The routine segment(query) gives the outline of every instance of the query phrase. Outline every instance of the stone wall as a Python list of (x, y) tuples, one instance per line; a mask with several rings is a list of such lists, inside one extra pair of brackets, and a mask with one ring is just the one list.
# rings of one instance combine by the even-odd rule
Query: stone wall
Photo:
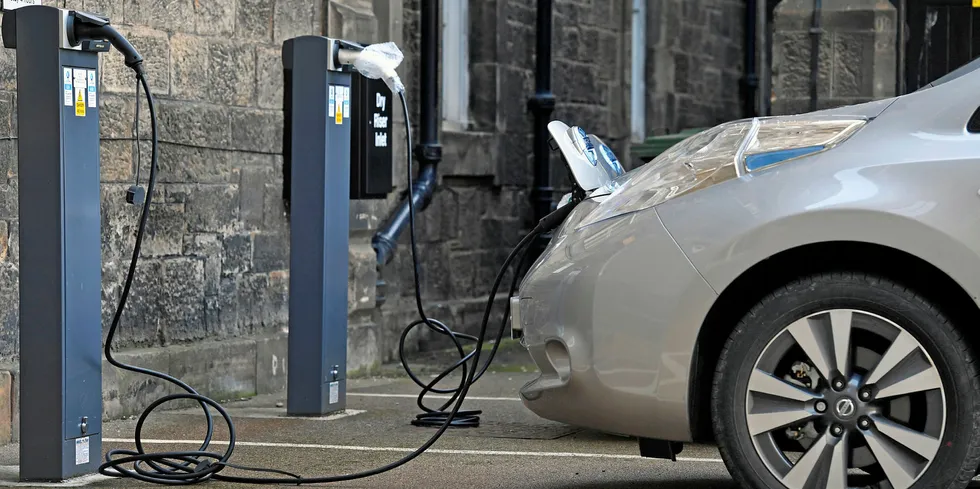
[[(283, 391), (285, 380), (289, 234), (282, 204), (281, 111), (282, 83), (280, 49), (284, 39), (303, 34), (323, 34), (365, 42), (394, 40), (406, 55), (399, 71), (405, 83), (417, 142), (419, 115), (419, 0), (178, 0), (143, 2), (132, 0), (48, 0), (47, 4), (86, 9), (108, 15), (144, 54), (160, 122), (160, 175), (139, 272), (116, 343), (122, 360), (176, 374), (205, 393), (222, 399)], [(422, 292), (429, 315), (460, 331), (473, 332), (479, 324), (490, 285), (505, 256), (530, 227), (530, 190), (532, 183), (532, 116), (526, 104), (534, 89), (535, 2), (531, 0), (468, 0), (470, 17), (470, 127), (442, 132), (443, 160), (439, 167), (439, 187), (429, 208), (417, 216)], [(687, 127), (732, 118), (736, 112), (741, 14), (736, 0), (650, 0), (648, 76), (651, 127)], [(553, 89), (558, 103), (553, 117), (591, 129), (628, 160), (631, 14), (628, 1), (555, 0)], [(402, 329), (416, 318), (408, 228), (403, 232), (394, 262), (378, 270), (370, 239), (406, 189), (406, 148), (401, 107), (393, 108), (394, 190), (386, 200), (351, 202), (348, 374), (369, 371), (380, 363), (397, 360), (397, 342)], [(133, 144), (134, 83), (115, 52), (103, 56), (101, 103), (103, 206), (103, 329), (108, 328), (128, 264), (139, 211), (123, 202), (141, 155), (145, 180), (149, 155), (147, 107), (141, 100), (141, 145)], [(15, 53), (3, 48), (0, 52), (0, 441), (4, 440), (4, 406), (16, 417), (18, 268)], [(107, 367), (104, 371), (105, 415), (115, 417), (134, 414), (173, 387)], [(409, 350), (446, 347), (449, 343), (421, 330), (410, 336)], [(553, 157), (554, 187), (567, 187), (563, 165)], [(379, 276), (387, 282), (387, 290), (376, 290)], [(502, 308), (492, 318), (499, 325)]]
[(707, 127), (742, 117), (739, 80), (743, 77), (745, 13), (744, 1), (739, 0), (650, 0), (647, 9), (647, 90), (646, 127), (655, 130), (666, 130), (672, 132), (688, 128)]
[[(897, 10), (890, 2), (877, 0), (826, 0), (822, 2), (821, 19), (822, 32), (819, 43), (817, 79), (818, 109), (854, 104), (895, 96), (895, 86)], [(773, 43), (773, 114), (788, 114), (808, 112), (810, 108), (810, 93), (812, 41), (809, 33), (813, 14), (814, 0), (784, 0), (775, 8)]]

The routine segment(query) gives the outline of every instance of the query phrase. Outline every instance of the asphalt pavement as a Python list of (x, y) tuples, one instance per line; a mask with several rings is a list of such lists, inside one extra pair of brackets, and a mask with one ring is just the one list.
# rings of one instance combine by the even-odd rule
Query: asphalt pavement
[[(686, 446), (678, 463), (640, 458), (635, 439), (590, 431), (544, 420), (529, 412), (517, 398), (517, 389), (535, 376), (528, 372), (489, 372), (471, 390), (463, 409), (483, 409), (479, 428), (450, 429), (428, 452), (389, 472), (362, 479), (322, 485), (349, 488), (454, 489), (460, 487), (503, 488), (633, 489), (637, 488), (690, 489), (735, 487), (714, 447)], [(406, 378), (351, 379), (345, 413), (315, 419), (286, 417), (282, 396), (267, 396), (225, 405), (235, 423), (237, 439), (231, 462), (240, 465), (280, 469), (307, 477), (339, 475), (367, 470), (396, 461), (427, 441), (436, 430), (409, 424), (420, 411), (416, 405), (417, 387)], [(156, 412), (144, 427), (143, 438), (148, 451), (197, 450), (205, 430), (205, 418), (199, 409)], [(135, 419), (106, 423), (104, 451), (116, 448), (134, 448)], [(18, 446), (0, 446), (0, 485), (8, 487), (52, 487), (44, 484), (17, 484)], [(154, 487), (151, 483), (93, 475), (59, 484), (63, 487)], [(223, 452), (227, 448), (228, 430), (219, 423), (211, 450)], [(251, 473), (229, 468), (221, 473), (262, 477), (275, 474)], [(237, 484), (212, 481), (206, 487), (242, 487)]]
[[(736, 488), (714, 446), (686, 445), (677, 462), (640, 458), (636, 439), (593, 431), (544, 420), (527, 410), (516, 396), (521, 385), (535, 377), (519, 356), (503, 355), (500, 362), (472, 388), (463, 409), (483, 409), (479, 428), (450, 429), (429, 451), (393, 470), (361, 479), (318, 485), (351, 488), (452, 489), (463, 487), (485, 488), (596, 489), (723, 489)], [(334, 476), (366, 471), (395, 462), (426, 442), (436, 430), (409, 424), (420, 411), (415, 402), (419, 389), (394, 368), (384, 372), (385, 378), (350, 379), (346, 412), (321, 418), (286, 417), (283, 394), (224, 404), (235, 423), (237, 438), (231, 462), (241, 466), (273, 468), (308, 477)], [(205, 432), (205, 419), (199, 408), (156, 412), (145, 425), (142, 437), (147, 451), (197, 450)], [(54, 485), (17, 483), (18, 446), (0, 446), (0, 487), (155, 487), (151, 483), (93, 475)], [(118, 448), (134, 448), (135, 418), (105, 423), (103, 452)], [(227, 448), (228, 430), (219, 422), (210, 451), (222, 452)], [(262, 477), (279, 476), (227, 468), (221, 474)], [(250, 486), (209, 480), (203, 487), (225, 488)], [(430, 400), (433, 408), (439, 400)]]

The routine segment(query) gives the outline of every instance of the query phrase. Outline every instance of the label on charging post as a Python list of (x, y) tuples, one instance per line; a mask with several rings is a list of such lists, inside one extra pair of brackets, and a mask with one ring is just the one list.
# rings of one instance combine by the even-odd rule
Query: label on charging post
[(335, 113), (335, 100), (336, 94), (334, 85), (329, 85), (328, 94), (328, 111), (327, 113), (331, 115)]
[(343, 87), (344, 93), (343, 117), (343, 118), (348, 119), (350, 116), (350, 87)]
[(88, 464), (90, 460), (89, 437), (75, 439), (75, 465), (81, 465)]
[(329, 384), (329, 404), (336, 404), (339, 400), (339, 382), (335, 381)]
[(93, 108), (97, 107), (96, 100), (96, 70), (87, 70), (88, 107)]
[(73, 78), (75, 115), (78, 117), (84, 117), (86, 113), (85, 95), (88, 90), (88, 70), (82, 69), (73, 69)]
[(63, 68), (64, 74), (63, 86), (64, 92), (64, 105), (69, 107), (72, 106), (73, 100), (73, 93), (72, 89), (73, 85), (72, 70), (73, 69), (65, 67)]
[(345, 91), (343, 86), (336, 86), (337, 98), (335, 112), (335, 123), (339, 125), (343, 123), (343, 108), (345, 101)]

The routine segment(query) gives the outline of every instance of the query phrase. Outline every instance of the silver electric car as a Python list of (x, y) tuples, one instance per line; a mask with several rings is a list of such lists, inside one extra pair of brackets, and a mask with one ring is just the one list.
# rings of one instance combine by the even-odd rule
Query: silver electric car
[(578, 186), (559, 204), (575, 206), (511, 299), (512, 321), (541, 374), (520, 390), (525, 406), (543, 418), (639, 438), (642, 455), (670, 459), (688, 442), (716, 442), (734, 480), (746, 488), (963, 488), (980, 466), (980, 117), (980, 72), (974, 63), (917, 92), (890, 99), (793, 116), (759, 118), (725, 123), (690, 137), (647, 164), (625, 173), (608, 147), (579, 128), (553, 121), (550, 131)]

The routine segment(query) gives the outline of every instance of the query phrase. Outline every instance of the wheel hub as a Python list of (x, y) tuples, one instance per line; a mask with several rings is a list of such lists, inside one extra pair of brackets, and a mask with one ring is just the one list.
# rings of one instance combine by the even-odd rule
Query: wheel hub
[[(814, 480), (824, 480), (827, 488), (848, 487), (849, 468), (863, 469), (891, 489), (905, 489), (913, 485), (930, 466), (939, 449), (946, 422), (945, 394), (937, 368), (919, 342), (897, 324), (870, 313), (853, 310), (832, 310), (813, 314), (789, 325), (768, 344), (757, 361), (749, 380), (746, 408), (748, 429), (757, 452), (772, 474), (789, 489), (804, 489)], [(816, 436), (806, 443), (798, 442), (785, 435), (786, 429), (807, 425)], [(909, 404), (914, 402), (919, 407), (909, 419), (894, 419), (895, 403)], [(811, 368), (799, 366), (803, 358), (812, 368), (812, 375), (803, 375)], [(815, 379), (811, 382), (796, 382), (801, 376)], [(791, 456), (790, 452), (798, 452), (802, 443), (802, 457)]]

